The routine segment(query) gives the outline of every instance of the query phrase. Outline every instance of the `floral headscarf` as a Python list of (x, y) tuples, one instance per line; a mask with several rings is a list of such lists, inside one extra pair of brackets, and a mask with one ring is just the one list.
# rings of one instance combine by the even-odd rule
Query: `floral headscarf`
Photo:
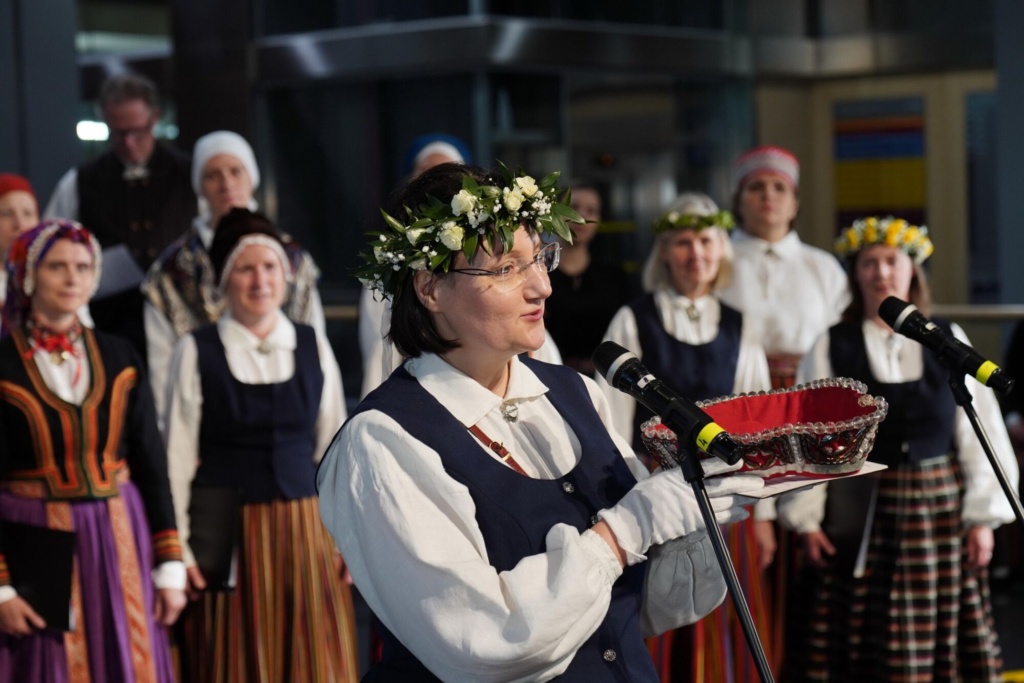
[(85, 246), (94, 259), (95, 273), (90, 297), (94, 294), (99, 284), (101, 269), (101, 249), (99, 243), (91, 233), (77, 222), (59, 219), (44, 221), (32, 229), (18, 236), (9, 251), (5, 265), (8, 274), (7, 295), (3, 310), (3, 334), (8, 334), (10, 330), (23, 325), (31, 308), (31, 298), (35, 291), (37, 267), (56, 241), (60, 239), (66, 239)]

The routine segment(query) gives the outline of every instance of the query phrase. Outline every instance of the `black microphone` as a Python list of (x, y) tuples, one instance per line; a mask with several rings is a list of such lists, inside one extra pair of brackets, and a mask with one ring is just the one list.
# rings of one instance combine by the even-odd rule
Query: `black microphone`
[(935, 352), (942, 361), (953, 370), (972, 376), (985, 385), (1005, 395), (1011, 391), (1015, 382), (994, 363), (985, 359), (972, 348), (944, 331), (921, 314), (917, 307), (894, 296), (890, 296), (883, 301), (879, 308), (879, 316), (897, 332), (919, 343)]
[(636, 355), (614, 342), (607, 341), (600, 344), (592, 355), (593, 364), (611, 386), (631, 395), (640, 403), (661, 417), (663, 423), (675, 432), (681, 443), (693, 443), (701, 450), (730, 464), (736, 463), (741, 457), (740, 446), (711, 417), (692, 402), (682, 397), (650, 374)]

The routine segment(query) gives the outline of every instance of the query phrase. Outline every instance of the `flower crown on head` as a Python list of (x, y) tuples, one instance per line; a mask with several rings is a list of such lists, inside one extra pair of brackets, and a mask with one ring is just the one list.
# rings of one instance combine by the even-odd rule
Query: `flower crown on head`
[(916, 226), (909, 224), (906, 220), (892, 217), (879, 218), (873, 216), (853, 221), (852, 225), (844, 229), (834, 243), (834, 253), (841, 258), (848, 260), (865, 247), (879, 244), (897, 248), (907, 254), (917, 265), (922, 263), (934, 252), (934, 246), (928, 235), (927, 226)]
[(481, 184), (468, 174), (463, 176), (462, 189), (446, 203), (434, 197), (418, 207), (404, 207), (409, 223), (405, 224), (382, 210), (386, 231), (371, 233), (370, 250), (359, 254), (366, 264), (354, 272), (366, 288), (381, 292), (385, 298), (392, 298), (400, 292), (411, 271), (449, 272), (457, 253), (462, 253), (471, 260), (479, 247), (492, 253), (499, 243), (505, 252), (513, 249), (516, 230), (525, 225), (542, 236), (555, 235), (571, 243), (573, 235), (567, 223), (585, 223), (584, 219), (569, 206), (570, 191), (561, 192), (557, 185), (559, 172), (553, 172), (539, 181), (519, 170), (514, 174), (502, 163), (498, 162), (503, 185)]
[(706, 228), (717, 227), (727, 231), (732, 229), (736, 224), (733, 215), (728, 210), (721, 210), (707, 215), (674, 211), (665, 213), (655, 221), (653, 228), (655, 234), (672, 230), (691, 229), (699, 231)]

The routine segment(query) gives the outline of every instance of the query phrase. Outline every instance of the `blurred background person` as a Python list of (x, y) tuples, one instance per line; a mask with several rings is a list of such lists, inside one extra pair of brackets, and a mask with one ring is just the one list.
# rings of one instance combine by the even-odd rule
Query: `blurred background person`
[(545, 324), (559, 351), (565, 364), (584, 374), (595, 375), (591, 355), (600, 342), (614, 314), (631, 299), (631, 287), (628, 276), (620, 266), (594, 261), (591, 245), (601, 226), (603, 201), (597, 186), (583, 181), (576, 181), (571, 184), (570, 206), (588, 222), (573, 227), (574, 238), (571, 244), (561, 239), (562, 248), (558, 268), (550, 274), (552, 293), (545, 306)]
[(740, 229), (733, 232), (734, 272), (731, 284), (720, 291), (722, 301), (742, 312), (753, 333), (767, 352), (774, 386), (792, 386), (799, 360), (819, 335), (838, 319), (849, 300), (846, 277), (836, 258), (823, 250), (804, 244), (792, 227), (799, 208), (799, 162), (788, 150), (770, 146), (754, 148), (737, 158), (733, 170), (734, 185), (733, 211)]
[[(196, 197), (190, 183), (188, 155), (156, 140), (154, 130), (160, 118), (159, 96), (155, 85), (147, 78), (132, 73), (109, 77), (101, 86), (97, 106), (109, 132), (110, 150), (94, 159), (68, 171), (59, 181), (44, 211), (45, 218), (65, 218), (79, 221), (94, 233), (104, 250), (123, 244), (138, 267), (124, 277), (127, 286), (91, 303), (90, 313), (98, 329), (115, 333), (130, 339), (145, 363), (147, 354), (142, 310), (143, 300), (136, 287), (139, 278), (196, 213)], [(108, 258), (109, 266), (130, 269)]]
[[(773, 388), (792, 387), (800, 360), (821, 333), (837, 321), (850, 299), (846, 275), (834, 256), (823, 250), (804, 244), (793, 227), (799, 208), (800, 163), (788, 150), (772, 146), (754, 147), (737, 158), (733, 165), (733, 211), (740, 230), (733, 231), (734, 264), (732, 284), (720, 291), (721, 300), (744, 314), (745, 323), (766, 352)], [(780, 673), (783, 664), (786, 602), (794, 549), (788, 538), (777, 536), (773, 525), (765, 523), (754, 526), (763, 549), (775, 548), (773, 599), (775, 646), (773, 669)], [(773, 518), (774, 498), (758, 509), (759, 518)]]
[[(254, 193), (260, 182), (260, 172), (251, 147), (243, 137), (231, 131), (215, 131), (197, 139), (192, 160), (192, 185), (201, 199), (199, 215), (192, 220), (190, 227), (171, 244), (151, 267), (142, 285), (146, 302), (144, 314), (151, 381), (159, 410), (163, 413), (166, 398), (168, 365), (177, 340), (198, 327), (216, 321), (222, 314), (226, 303), (218, 287), (209, 252), (219, 221), (234, 208), (257, 209)], [(312, 325), (320, 336), (326, 337), (323, 308), (317, 285), (320, 272), (309, 253), (283, 232), (281, 238), (290, 261), (293, 276), (288, 286), (283, 310), (291, 320)]]
[(157, 428), (150, 392), (136, 354), (127, 342), (82, 326), (76, 314), (93, 293), (100, 271), (99, 244), (77, 223), (49, 220), (22, 234), (10, 249), (8, 293), (4, 308), (5, 336), (0, 342), (0, 520), (75, 532), (74, 567), (71, 574), (71, 631), (45, 630), (47, 624), (11, 586), (0, 532), (0, 680), (33, 683), (86, 679), (116, 683), (173, 680), (166, 627), (174, 622), (185, 603), (185, 573), (168, 482), (165, 452)]
[[(209, 252), (217, 287), (227, 303), (227, 312), (213, 325), (203, 325), (181, 339), (175, 351), (166, 430), (175, 509), (183, 535), (191, 598), (198, 601), (184, 613), (181, 648), (187, 680), (199, 683), (218, 681), (343, 683), (357, 680), (354, 616), (348, 585), (338, 580), (340, 558), (319, 517), (314, 485), (316, 463), (345, 417), (340, 372), (327, 340), (308, 325), (292, 322), (283, 312), (293, 265), (275, 227), (264, 217), (236, 207), (222, 219)], [(209, 586), (191, 550), (189, 529), (204, 521), (188, 518), (192, 493), (201, 489), (238, 491), (241, 502), (241, 527), (237, 542), (237, 586), (230, 594)]]
[[(18, 235), (36, 226), (39, 221), (39, 215), (37, 199), (29, 181), (22, 176), (3, 172), (0, 176), (0, 263), (6, 260), (8, 251)], [(7, 268), (0, 268), (0, 308), (6, 299), (7, 279)], [(0, 330), (2, 330), (2, 322), (0, 322)]]
[[(689, 400), (698, 401), (739, 393), (769, 390), (771, 386), (765, 354), (738, 311), (720, 302), (716, 293), (729, 283), (733, 267), (732, 251), (727, 232), (733, 225), (733, 218), (704, 193), (688, 192), (680, 195), (654, 224), (655, 240), (642, 272), (645, 293), (617, 312), (604, 337), (635, 352), (651, 372)], [(652, 643), (663, 681), (701, 681), (716, 682), (757, 680), (757, 673), (731, 605), (722, 605), (700, 622)], [(753, 525), (770, 523), (751, 519), (732, 525), (725, 532), (760, 637), (769, 659), (773, 642), (762, 571), (773, 560), (774, 546), (759, 547)], [(641, 454), (640, 424), (651, 417), (650, 410), (638, 408), (634, 399), (599, 379), (616, 429)]]
[[(948, 384), (949, 372), (934, 353), (894, 331), (877, 315), (880, 304), (891, 295), (910, 302), (928, 316), (931, 295), (921, 264), (934, 250), (926, 230), (898, 218), (857, 220), (842, 232), (835, 249), (847, 258), (852, 300), (841, 321), (820, 337), (800, 366), (800, 382), (838, 375), (864, 381), (870, 394), (886, 398), (889, 413), (881, 424), (869, 460), (889, 466), (875, 476), (833, 481), (779, 501), (779, 520), (801, 534), (807, 565), (800, 584), (809, 600), (808, 613), (795, 620), (804, 630), (805, 638), (791, 640), (786, 673), (793, 680), (874, 681), (1000, 681), (1001, 654), (992, 618), (987, 569), (993, 553), (993, 529), (1015, 517), (964, 411), (956, 405)], [(1017, 483), (1018, 470), (994, 393), (971, 378), (968, 382), (974, 405), (1011, 484)], [(965, 343), (969, 340), (957, 325), (941, 321), (936, 323)]]

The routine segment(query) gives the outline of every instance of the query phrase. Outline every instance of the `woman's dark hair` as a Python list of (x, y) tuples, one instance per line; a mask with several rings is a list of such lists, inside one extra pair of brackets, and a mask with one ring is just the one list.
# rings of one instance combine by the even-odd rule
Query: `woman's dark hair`
[[(852, 256), (847, 267), (848, 285), (851, 296), (851, 302), (842, 314), (841, 319), (844, 322), (860, 323), (865, 319), (865, 301), (856, 277), (856, 263), (863, 251), (862, 249)], [(931, 294), (926, 275), (922, 267), (918, 263), (913, 263), (913, 273), (908, 294), (909, 302), (917, 307), (920, 312), (926, 317), (930, 315)]]
[(223, 276), (223, 270), (228, 257), (242, 238), (251, 234), (260, 234), (270, 237), (283, 244), (281, 237), (276, 227), (265, 215), (242, 208), (234, 207), (220, 219), (214, 232), (214, 237), (208, 252), (210, 259), (215, 271), (216, 282), (220, 282)]
[[(391, 324), (387, 337), (405, 357), (417, 357), (425, 353), (434, 353), (440, 355), (459, 347), (458, 341), (444, 338), (437, 330), (429, 312), (420, 301), (414, 288), (414, 276), (409, 276), (392, 301)], [(463, 176), (469, 175), (482, 184), (491, 182), (489, 173), (480, 167), (446, 163), (431, 168), (410, 181), (391, 195), (386, 203), (385, 211), (403, 223), (407, 217), (405, 207), (412, 209), (427, 203), (430, 196), (446, 203), (461, 190)], [(434, 286), (441, 286), (447, 274), (437, 271)]]

